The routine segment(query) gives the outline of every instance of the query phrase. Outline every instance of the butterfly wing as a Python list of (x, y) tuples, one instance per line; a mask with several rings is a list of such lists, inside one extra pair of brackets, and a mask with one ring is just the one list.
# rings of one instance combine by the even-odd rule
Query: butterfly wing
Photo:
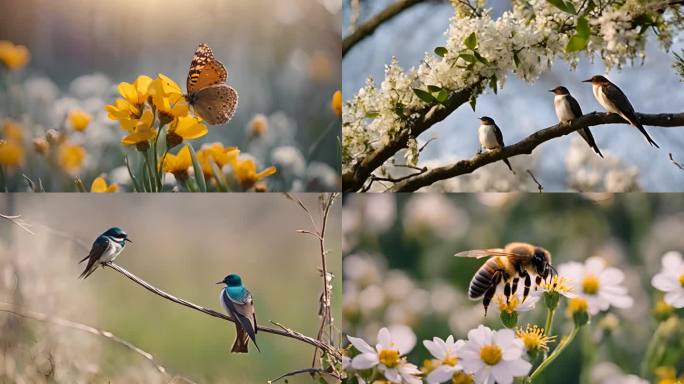
[(196, 50), (190, 66), (186, 85), (188, 94), (193, 94), (208, 86), (225, 83), (228, 75), (226, 69), (223, 64), (214, 58), (212, 50), (205, 44), (201, 43)]
[(232, 118), (236, 110), (238, 103), (238, 94), (233, 88), (225, 84), (219, 84), (206, 87), (200, 90), (195, 94), (193, 106), (195, 112), (204, 120), (209, 124), (213, 125), (226, 123)]

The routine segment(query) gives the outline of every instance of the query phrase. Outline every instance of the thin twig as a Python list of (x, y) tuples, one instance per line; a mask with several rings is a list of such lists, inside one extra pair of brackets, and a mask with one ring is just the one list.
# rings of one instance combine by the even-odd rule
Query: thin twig
[[(168, 300), (214, 317), (235, 323), (235, 319), (221, 313), (208, 308), (203, 307), (172, 295), (152, 285), (118, 265), (114, 263), (107, 263), (102, 265), (110, 268), (120, 273), (139, 285), (151, 292), (159, 296)], [(287, 331), (261, 326), (257, 326), (257, 331), (286, 337), (298, 340), (324, 350), (338, 360), (341, 360), (341, 355), (335, 348), (319, 341), (313, 338), (287, 328)]]
[(684, 165), (681, 164), (674, 160), (672, 153), (669, 153), (669, 158), (674, 165), (681, 170), (684, 170)]
[[(141, 349), (130, 342), (113, 334), (109, 331), (98, 329), (88, 325), (68, 320), (38, 312), (27, 310), (17, 309), (15, 304), (0, 302), (0, 311), (21, 317), (51, 324), (59, 326), (78, 330), (106, 338), (138, 354), (150, 362), (159, 372), (165, 376), (170, 377), (166, 369), (154, 359), (153, 355)], [(192, 383), (194, 382), (182, 376), (183, 380)], [(170, 379), (175, 379), (175, 376)]]
[(537, 185), (539, 193), (542, 193), (543, 191), (543, 187), (532, 172), (531, 170), (527, 169), (526, 173), (527, 172), (530, 175), (533, 180)]
[(308, 373), (312, 375), (316, 374), (323, 375), (328, 375), (337, 379), (337, 380), (341, 380), (340, 376), (331, 372), (322, 369), (316, 368), (304, 368), (306, 369), (301, 369), (286, 373), (274, 379), (268, 381), (269, 384), (274, 383), (284, 378), (294, 376), (300, 374)]
[(22, 229), (23, 230), (32, 235), (36, 234), (30, 229), (31, 225), (25, 222), (21, 219), (21, 215), (8, 215), (0, 214), (0, 217), (5, 219), (16, 225)]

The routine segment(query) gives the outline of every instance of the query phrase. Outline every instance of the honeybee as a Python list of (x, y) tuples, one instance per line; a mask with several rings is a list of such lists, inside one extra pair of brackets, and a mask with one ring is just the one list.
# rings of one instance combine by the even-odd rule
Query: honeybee
[(551, 263), (551, 254), (545, 249), (531, 244), (519, 242), (508, 243), (504, 248), (472, 250), (458, 253), (454, 256), (476, 258), (491, 257), (480, 267), (471, 280), (469, 286), (469, 298), (474, 300), (483, 297), (483, 304), (486, 316), (488, 307), (494, 295), (499, 284), (504, 283), (504, 294), (508, 302), (511, 295), (517, 292), (519, 280), (524, 279), (523, 303), (529, 294), (532, 284), (531, 274), (535, 275), (535, 282), (537, 286), (544, 280), (557, 274)]

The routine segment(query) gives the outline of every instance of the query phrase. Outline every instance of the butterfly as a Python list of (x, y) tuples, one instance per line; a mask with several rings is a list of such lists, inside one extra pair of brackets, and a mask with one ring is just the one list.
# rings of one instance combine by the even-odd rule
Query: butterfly
[(212, 50), (205, 43), (201, 43), (196, 50), (190, 66), (186, 84), (188, 102), (199, 116), (209, 124), (214, 125), (226, 123), (234, 116), (238, 103), (238, 95), (235, 89), (226, 84), (227, 76), (227, 71), (223, 64), (214, 58)]

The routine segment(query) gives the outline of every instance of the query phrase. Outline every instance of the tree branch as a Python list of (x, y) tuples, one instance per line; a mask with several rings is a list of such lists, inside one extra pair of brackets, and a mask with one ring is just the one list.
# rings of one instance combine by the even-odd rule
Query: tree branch
[[(122, 267), (112, 262), (112, 263), (101, 264), (118, 272), (149, 291), (163, 298), (168, 300), (211, 316), (235, 323), (234, 319), (228, 316), (213, 310), (198, 305), (183, 299), (174, 296), (148, 283), (142, 279), (131, 273)], [(262, 326), (257, 326), (257, 331), (273, 334), (298, 340), (311, 345), (325, 351), (339, 361), (341, 360), (341, 355), (336, 349), (329, 345), (321, 342), (315, 339), (285, 327), (281, 330)]]
[[(597, 112), (591, 112), (569, 123), (560, 123), (533, 133), (521, 141), (498, 150), (485, 152), (467, 160), (462, 160), (452, 164), (432, 169), (425, 173), (395, 184), (391, 190), (393, 192), (403, 192), (414, 191), (438, 181), (470, 173), (483, 166), (503, 159), (523, 154), (531, 154), (536, 147), (545, 142), (571, 133), (583, 127), (610, 124), (629, 124), (617, 114)], [(637, 117), (643, 125), (663, 127), (679, 127), (684, 126), (684, 113), (643, 114), (637, 113)]]
[(409, 138), (418, 136), (435, 124), (443, 120), (459, 107), (469, 101), (475, 89), (479, 86), (479, 82), (460, 91), (453, 92), (443, 105), (439, 105), (429, 106), (420, 111), (414, 113), (420, 116), (409, 121), (406, 128), (393, 140), (377, 149), (359, 162), (353, 165), (349, 171), (343, 173), (343, 190), (346, 192), (352, 192), (360, 190), (373, 171), (383, 164), (397, 152), (406, 146)]
[(410, 8), (415, 5), (425, 2), (427, 0), (398, 0), (359, 26), (351, 33), (343, 39), (342, 52), (342, 56), (344, 57), (348, 51), (358, 43), (367, 37), (373, 34), (378, 27), (385, 22), (393, 18), (405, 10)]
[(337, 374), (321, 369), (315, 368), (304, 368), (306, 369), (301, 369), (286, 373), (274, 379), (267, 381), (268, 384), (274, 383), (282, 379), (293, 376), (306, 373), (313, 375), (318, 374), (322, 376), (325, 375), (331, 376), (337, 380), (342, 380)]
[[(21, 317), (81, 331), (106, 338), (132, 351), (146, 359), (162, 374), (167, 377), (170, 377), (165, 367), (161, 365), (154, 359), (153, 355), (139, 348), (130, 342), (111, 333), (111, 332), (99, 329), (83, 324), (37, 312), (26, 310), (17, 309), (14, 304), (0, 302), (0, 311)], [(185, 381), (193, 384), (194, 382), (184, 377), (180, 377)], [(177, 376), (170, 378), (173, 380), (179, 377)]]

